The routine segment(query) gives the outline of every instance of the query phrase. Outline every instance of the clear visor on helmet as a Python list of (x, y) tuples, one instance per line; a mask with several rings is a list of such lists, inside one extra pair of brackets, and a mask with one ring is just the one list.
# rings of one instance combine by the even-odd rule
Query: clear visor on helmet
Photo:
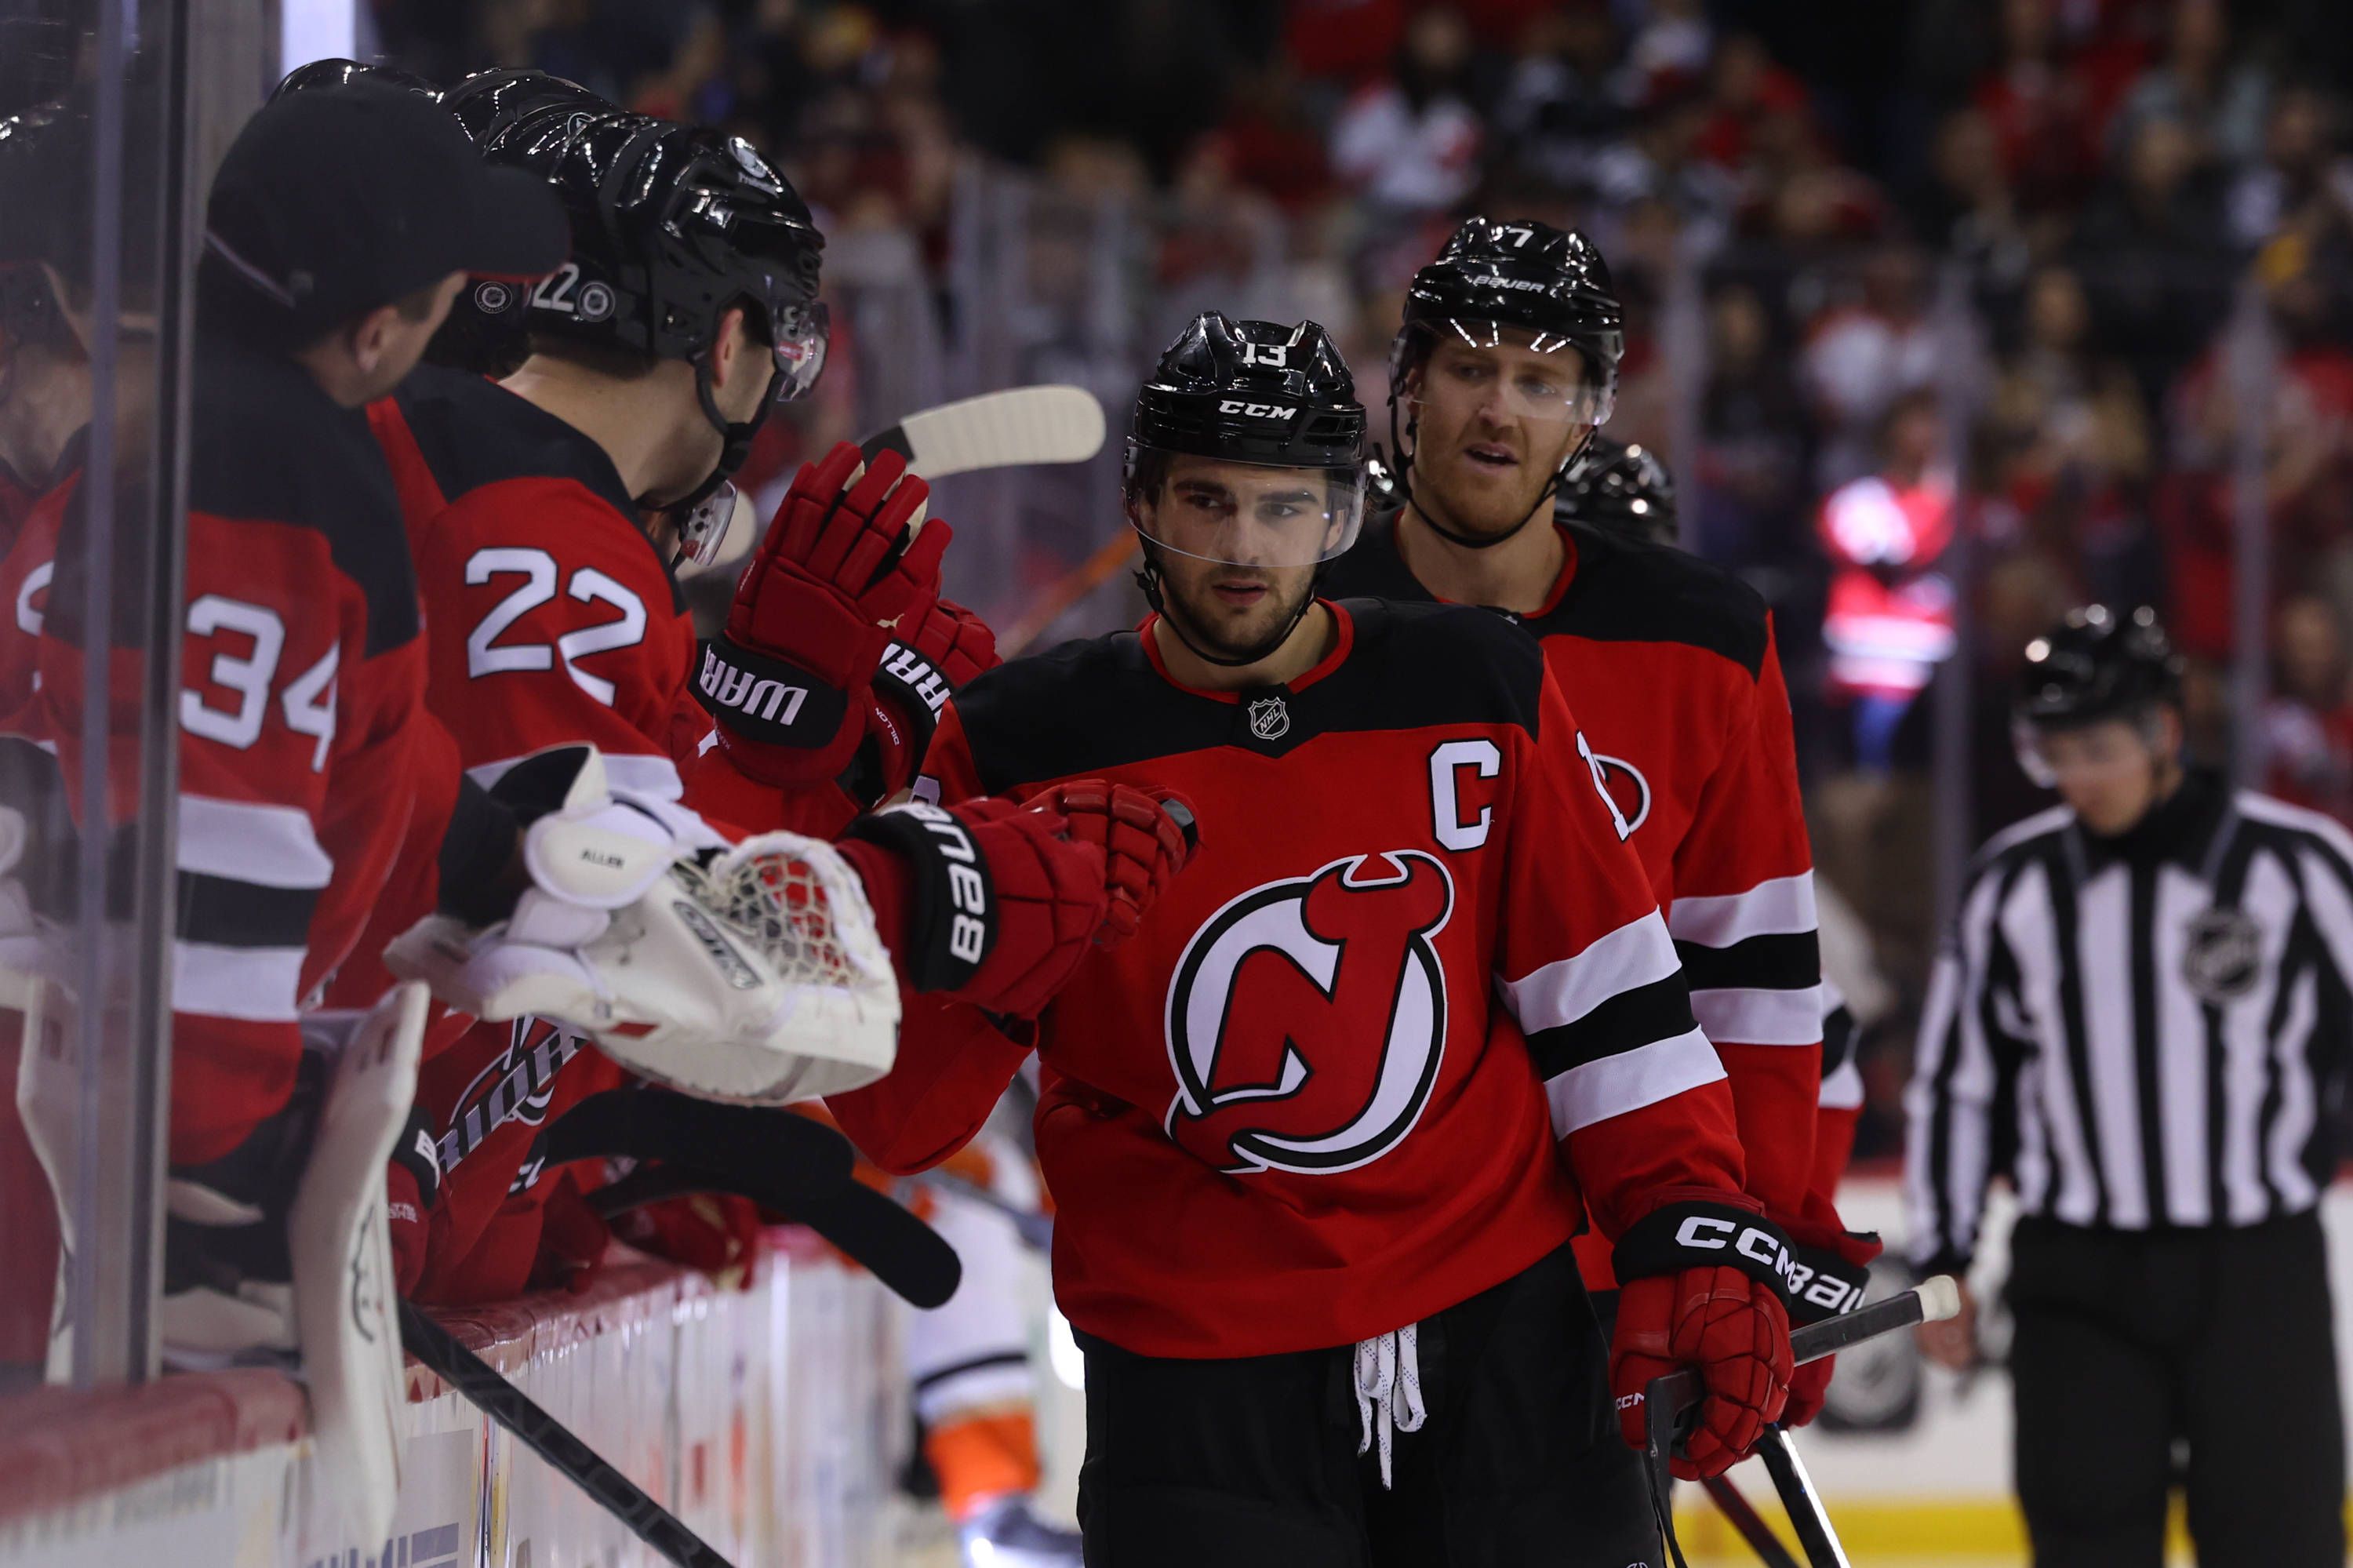
[(2156, 710), (2145, 709), (2112, 719), (2050, 728), (2021, 716), (2012, 718), (2012, 741), (2021, 770), (2040, 788), (2055, 789), (2067, 778), (2088, 779), (2144, 770), (2164, 742), (2162, 725)]
[(1129, 514), (1137, 533), (1165, 550), (1193, 558), (1244, 567), (1287, 568), (1312, 567), (1340, 554), (1354, 545), (1364, 517), (1365, 479), (1361, 467), (1301, 468), (1200, 456), (1132, 445)]
[(776, 400), (787, 403), (806, 396), (815, 387), (826, 362), (829, 334), (829, 313), (824, 302), (814, 302), (779, 308), (774, 312), (773, 351), (778, 374)]
[(1462, 418), (1481, 412), (1495, 423), (1600, 424), (1608, 418), (1612, 402), (1608, 373), (1569, 340), (1493, 321), (1449, 320), (1410, 323), (1398, 336), (1394, 353), (1393, 379), (1415, 408), (1444, 408)]
[(674, 514), (677, 543), (674, 569), (682, 574), (710, 568), (727, 552), (742, 500), (734, 483), (723, 480), (710, 494)]

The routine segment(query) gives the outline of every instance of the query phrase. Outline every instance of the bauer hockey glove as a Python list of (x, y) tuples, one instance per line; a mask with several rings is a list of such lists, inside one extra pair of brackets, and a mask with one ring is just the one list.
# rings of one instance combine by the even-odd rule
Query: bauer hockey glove
[[(1793, 1326), (1804, 1326), (1848, 1312), (1861, 1305), (1869, 1282), (1869, 1266), (1883, 1247), (1876, 1234), (1847, 1232), (1833, 1216), (1783, 1223), (1790, 1243), (1793, 1263), (1788, 1309)], [(1795, 1368), (1782, 1420), (1784, 1426), (1796, 1427), (1810, 1424), (1821, 1410), (1837, 1358), (1823, 1357)]]
[(1626, 1442), (1642, 1448), (1648, 1414), (1643, 1396), (1650, 1381), (1688, 1366), (1698, 1372), (1706, 1391), (1695, 1425), (1671, 1467), (1681, 1479), (1698, 1479), (1720, 1474), (1751, 1449), (1766, 1426), (1781, 1416), (1793, 1369), (1785, 1292), (1790, 1268), (1788, 1243), (1776, 1226), (1751, 1210), (1713, 1193), (1704, 1201), (1672, 1201), (1634, 1223), (1619, 1239), (1612, 1261), (1622, 1284), (1610, 1360), (1611, 1383)]
[(857, 447), (846, 442), (797, 474), (761, 546), (740, 578), (723, 634), (704, 646), (694, 683), (698, 699), (716, 721), (719, 743), (744, 773), (766, 784), (794, 786), (835, 778), (849, 764), (870, 725), (870, 692), (897, 622), (923, 615), (937, 596), (940, 560), (954, 533), (937, 521), (915, 534), (930, 489), (895, 453), (881, 453), (869, 466)]
[[(1094, 842), (1085, 842), (1070, 819), (1049, 805), (984, 797), (945, 809), (916, 801), (861, 819), (851, 830), (843, 852), (858, 868), (905, 983), (918, 992), (936, 992), (1014, 1019), (1034, 1019), (1092, 948), (1111, 913), (1114, 875), (1105, 848), (1108, 822)], [(1147, 903), (1170, 874), (1130, 859), (1123, 834), (1124, 895)], [(1155, 863), (1165, 842), (1155, 829), (1137, 851)], [(1154, 813), (1190, 812), (1189, 806), (1151, 802)]]

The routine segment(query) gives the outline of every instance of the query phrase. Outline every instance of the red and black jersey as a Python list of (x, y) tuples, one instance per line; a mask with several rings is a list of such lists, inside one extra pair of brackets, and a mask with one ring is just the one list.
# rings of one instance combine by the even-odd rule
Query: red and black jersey
[(20, 734), (41, 726), (29, 710), (39, 683), (39, 649), (63, 517), (79, 482), (81, 437), (77, 435), (60, 481), (46, 493), (37, 496), (0, 497), (0, 524), (5, 524), (5, 542), (0, 542), (0, 613), (7, 617), (6, 635), (0, 637), (0, 734)]
[[(424, 673), (414, 580), (389, 474), (359, 412), (336, 406), (293, 361), (205, 333), (195, 355), (181, 678), (170, 1159), (198, 1163), (224, 1155), (287, 1099), (300, 1059), (299, 1010), (350, 951), (389, 873), (409, 820)], [(136, 614), (118, 605), (101, 677), (89, 673), (85, 582), (92, 531), (85, 481), (58, 516), (54, 576), (42, 624), (39, 709), (78, 803), (84, 688), (91, 677), (108, 681), (111, 726), (109, 831), (138, 811), (136, 723), (145, 664)]]
[[(1569, 1237), (1587, 1211), (1612, 1235), (1677, 1190), (1738, 1191), (1741, 1160), (1722, 1067), (1693, 1020), (1674, 950), (1642, 873), (1580, 754), (1583, 743), (1558, 686), (1532, 645), (1493, 617), (1468, 609), (1356, 602), (1334, 608), (1335, 648), (1288, 686), (1220, 694), (1179, 686), (1158, 662), (1150, 627), (1006, 665), (972, 682), (949, 703), (926, 765), (944, 800), (1032, 793), (1079, 777), (1180, 789), (1198, 808), (1201, 847), (1128, 942), (1091, 955), (1039, 1021), (1038, 1152), (1058, 1206), (1054, 1261), (1058, 1302), (1078, 1327), (1140, 1353), (1195, 1358), (1252, 1355), (1342, 1344), (1419, 1320), (1521, 1270)], [(878, 1162), (897, 1169), (938, 1159), (981, 1123), (1020, 1057), (963, 1008), (912, 1008), (892, 1075), (830, 1103), (843, 1126)]]
[[(1582, 764), (1605, 781), (1660, 902), (1691, 986), (1693, 1011), (1728, 1072), (1746, 1149), (1748, 1189), (1774, 1214), (1792, 1218), (1807, 1210), (1821, 1076), (1822, 1003), (1810, 856), (1796, 769), (1789, 704), (1764, 601), (1730, 574), (1682, 551), (1572, 525), (1561, 530), (1567, 557), (1555, 588), (1536, 614), (1509, 617), (1537, 639), (1592, 746)], [(1399, 556), (1393, 515), (1369, 523), (1357, 545), (1328, 569), (1333, 589), (1409, 602), (1431, 598)], [(1604, 1250), (1580, 1248), (1591, 1283), (1607, 1283)]]

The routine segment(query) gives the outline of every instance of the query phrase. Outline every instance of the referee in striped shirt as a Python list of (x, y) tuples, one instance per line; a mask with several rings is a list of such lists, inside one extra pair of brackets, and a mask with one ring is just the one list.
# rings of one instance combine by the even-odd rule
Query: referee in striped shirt
[[(2041, 1568), (2160, 1568), (2168, 1490), (2181, 1484), (2200, 1567), (2342, 1568), (2344, 1447), (2323, 1236), (2315, 1206), (2331, 1172), (2353, 993), (2353, 838), (2331, 821), (2182, 768), (2178, 661), (2153, 613), (2088, 608), (2031, 645), (2016, 710), (2021, 764), (2065, 802), (2000, 832), (1979, 852), (1930, 991), (1910, 1088), (1907, 1184), (1915, 1261), (1926, 1270), (1963, 1272), (1975, 1247), (1989, 1180), (2006, 1174), (2020, 1199), (2010, 1281), (2016, 1485)], [(1957, 1321), (1922, 1331), (1930, 1356), (1957, 1367), (1973, 1356), (1973, 1303)]]

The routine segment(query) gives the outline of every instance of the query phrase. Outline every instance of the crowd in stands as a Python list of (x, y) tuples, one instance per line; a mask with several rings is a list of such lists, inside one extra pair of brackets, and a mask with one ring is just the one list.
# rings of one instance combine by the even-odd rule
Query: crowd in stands
[[(1968, 660), (1971, 838), (2042, 803), (2010, 762), (2003, 702), (2020, 649), (2058, 610), (2089, 598), (2158, 604), (2190, 655), (2195, 744), (2219, 760), (2237, 722), (2257, 726), (2268, 787), (2353, 821), (2353, 9), (2336, 0), (375, 0), (364, 45), (444, 80), (487, 61), (542, 66), (637, 107), (723, 123), (773, 156), (807, 196), (837, 249), (883, 236), (910, 249), (941, 342), (968, 338), (998, 304), (958, 288), (959, 195), (972, 168), (1018, 170), (1039, 194), (1028, 293), (1040, 311), (1080, 311), (1104, 279), (1101, 228), (1058, 251), (1052, 225), (1110, 210), (1125, 218), (1113, 270), (1139, 303), (1118, 347), (1131, 378), (1176, 319), (1201, 302), (1250, 310), (1267, 288), (1335, 331), (1376, 409), (1403, 283), (1461, 213), (1533, 217), (1586, 228), (1611, 261), (1633, 332), (1611, 434), (1658, 445), (1682, 477), (1685, 542), (1747, 577), (1776, 607), (1797, 704), (1820, 867), (1877, 936), (1879, 962), (1915, 1000), (1935, 927), (1926, 900), (1933, 728), (1922, 693), (1942, 662)], [(2258, 714), (2232, 714), (2223, 676), (2236, 644), (2232, 541), (2247, 488), (2269, 527), (2273, 696)], [(1873, 1060), (1874, 1104), (1892, 1108), (1909, 1050), (1900, 1008)]]

